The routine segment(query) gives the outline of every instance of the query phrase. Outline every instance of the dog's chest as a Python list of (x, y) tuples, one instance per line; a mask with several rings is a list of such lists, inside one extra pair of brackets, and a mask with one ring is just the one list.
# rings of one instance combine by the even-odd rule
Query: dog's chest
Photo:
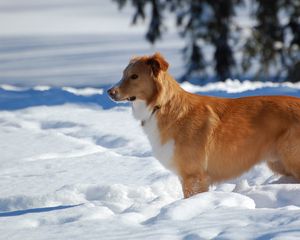
[(152, 147), (153, 154), (155, 158), (159, 160), (163, 166), (170, 170), (175, 171), (174, 166), (172, 160), (174, 152), (174, 140), (170, 140), (163, 144), (162, 145), (160, 135), (155, 116), (152, 116), (149, 120), (144, 122), (143, 130), (147, 136)]
[(140, 101), (135, 101), (133, 105), (133, 113), (135, 118), (144, 122), (142, 127), (144, 131), (148, 138), (151, 145), (154, 157), (160, 161), (163, 166), (170, 170), (175, 171), (175, 167), (172, 160), (174, 153), (174, 140), (170, 140), (163, 144), (161, 143), (161, 139), (156, 117), (152, 112), (148, 110), (146, 104)]

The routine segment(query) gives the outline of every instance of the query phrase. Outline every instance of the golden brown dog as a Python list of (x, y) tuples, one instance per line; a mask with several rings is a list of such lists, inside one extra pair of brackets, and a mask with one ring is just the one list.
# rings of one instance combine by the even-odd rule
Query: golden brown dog
[(157, 52), (152, 56), (134, 57), (124, 71), (122, 80), (115, 86), (107, 91), (114, 101), (131, 100), (134, 117), (141, 121), (141, 126), (148, 137), (152, 147), (154, 156), (167, 168), (176, 173), (181, 180), (185, 198), (201, 192), (207, 191), (210, 184), (239, 176), (264, 159), (274, 172), (284, 175), (291, 175), (300, 180), (300, 99), (292, 97), (280, 96), (274, 96), (246, 97), (234, 99), (229, 99), (195, 95), (185, 91), (179, 85), (168, 73), (168, 62)]

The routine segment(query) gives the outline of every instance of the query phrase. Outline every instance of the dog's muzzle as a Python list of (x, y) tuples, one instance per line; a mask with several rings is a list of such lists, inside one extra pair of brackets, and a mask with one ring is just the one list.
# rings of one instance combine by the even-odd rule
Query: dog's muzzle
[(107, 92), (110, 97), (111, 99), (112, 97), (112, 99), (117, 101), (118, 99), (118, 90), (116, 88), (112, 88), (107, 91)]
[(115, 101), (123, 101), (127, 100), (128, 101), (132, 101), (136, 100), (136, 97), (134, 96), (129, 97), (121, 99), (120, 96), (118, 89), (115, 87), (112, 88), (107, 91), (107, 92), (111, 99)]

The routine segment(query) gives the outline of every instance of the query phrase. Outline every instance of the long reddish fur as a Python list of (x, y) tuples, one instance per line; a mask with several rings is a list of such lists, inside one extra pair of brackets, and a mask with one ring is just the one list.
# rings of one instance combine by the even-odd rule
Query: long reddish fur
[[(173, 138), (175, 145), (173, 163), (182, 181), (184, 196), (189, 197), (197, 193), (207, 191), (210, 184), (239, 176), (261, 161), (265, 160), (270, 168), (275, 172), (284, 175), (291, 175), (300, 180), (300, 98), (281, 96), (268, 96), (246, 97), (233, 99), (202, 96), (190, 93), (181, 88), (167, 71), (168, 63), (159, 53), (149, 57), (136, 58), (133, 62), (143, 62), (151, 66), (154, 76), (148, 76), (155, 80), (155, 91), (146, 99), (149, 107), (160, 106), (160, 110), (155, 113), (157, 120), (162, 145)], [(145, 66), (141, 65), (140, 71), (145, 72)]]

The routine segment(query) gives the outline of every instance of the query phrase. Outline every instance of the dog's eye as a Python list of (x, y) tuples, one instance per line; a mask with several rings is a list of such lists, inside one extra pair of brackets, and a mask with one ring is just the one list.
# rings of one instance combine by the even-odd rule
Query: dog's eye
[(137, 79), (138, 77), (138, 75), (137, 74), (133, 74), (133, 76), (132, 74), (130, 78), (133, 79)]

